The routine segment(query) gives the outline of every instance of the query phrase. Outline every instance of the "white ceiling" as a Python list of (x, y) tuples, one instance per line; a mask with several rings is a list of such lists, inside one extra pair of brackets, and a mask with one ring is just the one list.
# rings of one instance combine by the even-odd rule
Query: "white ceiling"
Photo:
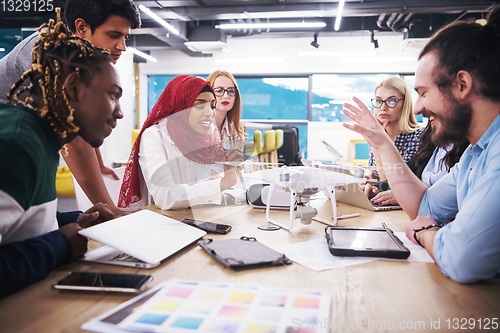
[[(458, 19), (474, 19), (485, 17), (493, 5), (500, 4), (500, 1), (474, 0), (347, 0), (344, 7), (342, 23), (338, 32), (333, 29), (338, 10), (338, 1), (317, 0), (135, 0), (135, 4), (145, 6), (176, 28), (181, 32), (179, 36), (174, 35), (143, 12), (141, 12), (142, 28), (134, 30), (128, 45), (146, 52), (157, 50), (180, 50), (192, 56), (206, 56), (186, 49), (184, 42), (193, 38), (202, 29), (214, 29), (215, 25), (222, 23), (289, 22), (322, 21), (327, 24), (325, 28), (318, 29), (272, 30), (249, 30), (239, 29), (227, 31), (224, 33), (234, 38), (243, 38), (254, 35), (285, 36), (312, 36), (315, 32), (322, 36), (355, 31), (374, 31), (378, 32), (391, 31), (404, 32), (408, 38), (416, 38), (427, 37), (443, 25)], [(0, 12), (0, 28), (37, 27), (55, 13), (12, 13)], [(54, 5), (64, 8), (65, 0), (53, 0)]]

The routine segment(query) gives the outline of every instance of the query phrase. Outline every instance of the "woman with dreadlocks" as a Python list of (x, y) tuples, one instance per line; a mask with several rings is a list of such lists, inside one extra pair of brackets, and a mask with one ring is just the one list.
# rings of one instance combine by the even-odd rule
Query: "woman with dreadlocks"
[[(79, 229), (110, 219), (114, 216), (105, 205), (97, 205), (78, 217), (76, 223), (60, 224), (56, 218), (57, 203), (56, 198), (55, 177), (59, 159), (59, 150), (78, 135), (94, 147), (98, 147), (114, 128), (117, 120), (123, 117), (120, 109), (119, 100), (122, 91), (117, 74), (106, 53), (81, 38), (73, 37), (60, 19), (58, 11), (58, 23), (54, 25), (53, 20), (39, 28), (40, 38), (33, 49), (33, 67), (25, 73), (8, 94), (8, 100), (18, 105), (0, 103), (0, 160), (0, 210), (2, 214), (0, 221), (0, 298), (46, 277), (54, 267), (68, 263), (86, 252), (87, 240), (78, 234)], [(32, 83), (28, 88), (16, 89), (29, 77)], [(31, 95), (22, 101), (17, 97), (27, 89)]]

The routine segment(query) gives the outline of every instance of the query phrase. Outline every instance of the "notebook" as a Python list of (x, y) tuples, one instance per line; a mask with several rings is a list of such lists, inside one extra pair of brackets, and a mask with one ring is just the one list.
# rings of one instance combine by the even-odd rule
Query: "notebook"
[(336, 201), (373, 211), (382, 211), (402, 209), (399, 205), (373, 205), (362, 190), (359, 184), (355, 183), (352, 183), (347, 185), (335, 187), (335, 193)]
[(87, 253), (79, 260), (119, 265), (146, 268), (152, 268), (158, 266), (162, 261), (195, 243), (207, 233), (204, 231), (150, 210), (142, 210), (137, 212), (102, 223), (79, 231), (81, 235), (94, 239), (107, 245)]

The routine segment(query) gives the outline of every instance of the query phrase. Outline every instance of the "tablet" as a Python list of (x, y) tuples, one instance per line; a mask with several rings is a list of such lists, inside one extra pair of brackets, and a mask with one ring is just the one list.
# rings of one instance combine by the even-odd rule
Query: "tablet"
[(405, 259), (409, 257), (410, 251), (406, 248), (398, 237), (388, 228), (359, 228), (337, 227), (326, 227), (325, 231), (329, 250), (334, 256), (355, 256), (378, 257), (398, 259)]

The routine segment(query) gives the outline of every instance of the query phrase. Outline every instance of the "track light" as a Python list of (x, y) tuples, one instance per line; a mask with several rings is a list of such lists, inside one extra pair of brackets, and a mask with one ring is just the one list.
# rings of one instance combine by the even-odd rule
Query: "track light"
[(334, 30), (337, 31), (341, 28), (340, 27), (342, 16), (343, 9), (345, 1), (346, 0), (340, 0), (339, 2), (336, 19), (335, 21)]
[(139, 9), (140, 9), (147, 14), (152, 18), (169, 30), (169, 31), (175, 35), (180, 35), (180, 32), (170, 24), (168, 23), (150, 10), (150, 9), (146, 7), (142, 4), (139, 5)]
[(316, 32), (314, 35), (314, 39), (312, 43), (311, 41), (311, 45), (316, 48), (320, 47), (319, 46), (318, 42), (317, 44), (317, 39), (318, 35)]
[(371, 31), (371, 43), (375, 44), (374, 45), (374, 48), (378, 48), (379, 47), (378, 42), (379, 41), (374, 38), (374, 31)]
[(141, 51), (140, 51), (133, 47), (127, 47), (127, 51), (129, 51), (143, 58), (152, 62), (157, 62), (157, 59)]
[(223, 30), (242, 29), (283, 29), (306, 28), (324, 28), (327, 24), (324, 22), (267, 22), (257, 23), (234, 23), (220, 24), (215, 26), (215, 28)]

